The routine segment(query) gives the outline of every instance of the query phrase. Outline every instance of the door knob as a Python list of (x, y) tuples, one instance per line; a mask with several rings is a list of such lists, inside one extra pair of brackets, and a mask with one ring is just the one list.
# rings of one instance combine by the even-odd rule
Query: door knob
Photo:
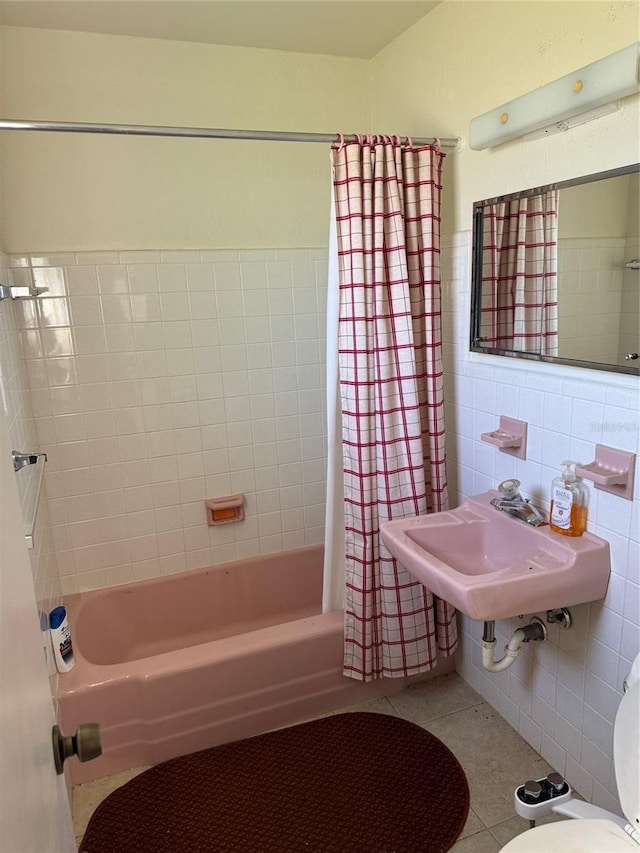
[(56, 771), (58, 775), (62, 774), (64, 761), (73, 755), (77, 755), (79, 762), (86, 762), (98, 757), (102, 754), (102, 748), (100, 732), (100, 727), (98, 723), (79, 724), (74, 735), (64, 737), (58, 725), (52, 727), (52, 742)]

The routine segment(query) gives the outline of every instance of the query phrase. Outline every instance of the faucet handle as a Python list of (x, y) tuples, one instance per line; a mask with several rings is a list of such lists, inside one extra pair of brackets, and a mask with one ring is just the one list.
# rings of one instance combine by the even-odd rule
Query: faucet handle
[(506, 479), (498, 485), (498, 490), (503, 494), (505, 499), (511, 500), (519, 497), (519, 488), (521, 484), (517, 479)]

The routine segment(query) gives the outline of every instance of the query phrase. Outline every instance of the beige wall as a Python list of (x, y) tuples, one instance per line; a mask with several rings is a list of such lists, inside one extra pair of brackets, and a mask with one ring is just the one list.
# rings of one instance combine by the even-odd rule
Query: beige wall
[[(0, 253), (2, 253), (4, 248), (4, 242), (2, 230), (3, 220), (4, 194), (4, 187), (3, 183), (5, 167), (4, 166), (4, 155), (6, 134), (0, 132)], [(2, 29), (0, 26), (0, 115), (5, 116), (6, 110), (4, 99), (4, 88), (2, 84), (5, 75), (4, 68), (4, 42), (2, 36)]]
[[(186, 125), (328, 132), (339, 129), (466, 137), (471, 117), (639, 39), (638, 2), (495, 2), (447, 0), (371, 61), (251, 49), (67, 32), (6, 28), (1, 37), (3, 113), (9, 117), (108, 122)], [(53, 135), (3, 134), (5, 173), (2, 232), (5, 250), (13, 252), (143, 248), (239, 248), (327, 245), (327, 154), (324, 146)], [(445, 173), (444, 232), (470, 227), (471, 204), (475, 199), (608, 168), (637, 160), (637, 98), (626, 99), (622, 112), (533, 144), (517, 140), (485, 153), (463, 149), (449, 155)], [(517, 46), (518, 62), (496, 63), (495, 42)]]
[[(494, 2), (446, 0), (406, 33), (371, 60), (372, 125), (378, 132), (389, 132), (396, 128), (410, 128), (414, 134), (438, 133), (444, 136), (467, 135), (471, 118), (640, 39), (638, 2)], [(514, 141), (480, 153), (467, 148), (448, 156), (443, 209), (443, 231), (470, 228), (473, 201), (523, 188), (596, 172), (638, 160), (638, 97), (627, 99), (621, 112), (536, 142)], [(506, 48), (511, 54), (498, 62), (498, 52)]]
[(627, 222), (627, 227), (626, 236), (631, 237), (638, 236), (640, 229), (640, 175), (636, 174), (630, 178), (628, 201)]
[[(5, 134), (4, 218), (0, 227), (5, 249), (12, 252), (125, 249), (305, 247), (327, 245), (329, 181), (327, 146), (274, 143), (155, 139), (56, 134)], [(3, 114), (9, 118), (325, 132), (367, 130), (366, 60), (68, 32), (6, 28), (1, 35)]]
[(568, 188), (560, 191), (560, 201), (558, 223), (558, 238), (619, 237), (626, 237), (637, 216), (632, 216), (630, 221), (632, 188), (637, 185), (637, 174), (618, 176), (614, 178)]

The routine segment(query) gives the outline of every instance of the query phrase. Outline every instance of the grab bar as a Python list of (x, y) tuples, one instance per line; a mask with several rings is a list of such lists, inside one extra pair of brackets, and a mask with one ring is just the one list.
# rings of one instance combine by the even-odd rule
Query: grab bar
[(29, 473), (20, 475), (21, 477), (28, 476), (25, 487), (21, 492), (22, 513), (23, 517), (26, 545), (29, 550), (34, 549), (34, 533), (38, 507), (44, 472), (47, 457), (46, 453), (31, 454), (18, 452), (14, 450), (12, 456), (16, 474), (25, 469)]

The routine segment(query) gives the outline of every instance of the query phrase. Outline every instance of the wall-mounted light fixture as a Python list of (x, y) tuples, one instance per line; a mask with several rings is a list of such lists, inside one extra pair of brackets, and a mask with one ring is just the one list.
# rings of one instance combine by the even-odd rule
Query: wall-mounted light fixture
[(640, 41), (606, 57), (513, 100), (473, 119), (470, 125), (469, 144), (472, 149), (479, 150), (537, 131), (540, 137), (598, 117), (608, 111), (605, 106), (619, 99), (640, 91), (638, 60)]

